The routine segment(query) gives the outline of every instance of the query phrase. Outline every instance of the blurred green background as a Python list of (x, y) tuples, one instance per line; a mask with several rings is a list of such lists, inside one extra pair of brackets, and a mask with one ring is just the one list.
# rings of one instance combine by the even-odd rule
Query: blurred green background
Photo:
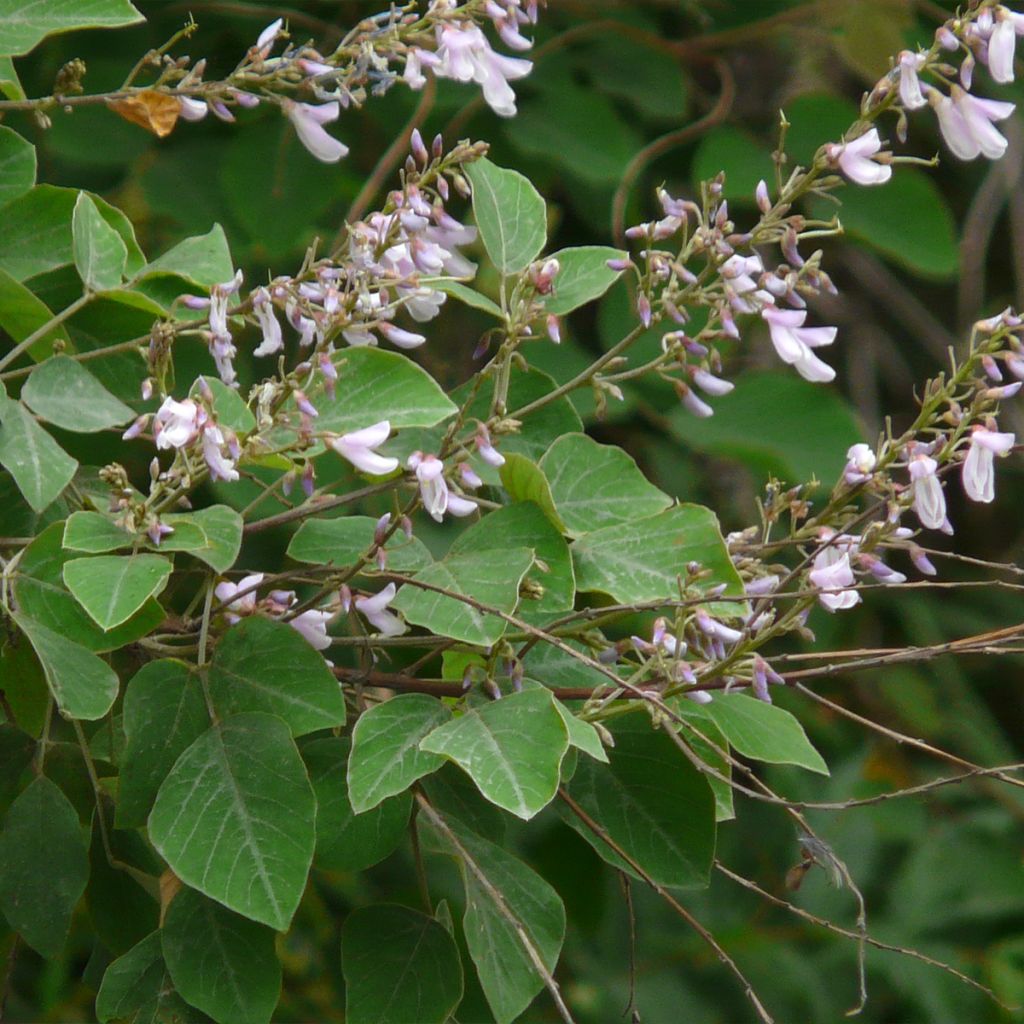
[[(520, 116), (504, 122), (479, 101), (476, 87), (441, 82), (424, 133), (489, 140), (494, 161), (527, 173), (549, 202), (552, 247), (611, 242), (613, 197), (633, 157), (647, 144), (703, 117), (707, 123), (644, 168), (628, 193), (626, 224), (652, 216), (654, 186), (693, 196), (698, 181), (725, 168), (730, 206), (739, 224), (756, 216), (753, 186), (769, 174), (780, 109), (791, 123), (787, 151), (798, 162), (849, 126), (861, 93), (887, 70), (889, 55), (927, 41), (952, 5), (908, 0), (551, 0), (536, 35), (536, 70), (518, 86)], [(578, 407), (594, 437), (628, 447), (654, 482), (671, 494), (712, 505), (729, 531), (756, 521), (754, 500), (770, 473), (790, 482), (835, 477), (853, 440), (873, 442), (888, 414), (898, 430), (912, 416), (914, 384), (937, 372), (972, 321), (1024, 300), (1024, 130), (1018, 117), (1002, 124), (1011, 146), (1001, 163), (943, 161), (938, 168), (900, 167), (889, 186), (841, 191), (846, 239), (827, 241), (825, 264), (841, 294), (815, 304), (812, 320), (839, 325), (836, 387), (811, 386), (782, 368), (756, 329), (729, 354), (728, 375), (739, 385), (707, 422), (688, 417), (665, 385), (640, 384), (598, 422), (589, 392), (577, 396)], [(296, 268), (314, 234), (328, 242), (419, 96), (397, 88), (331, 126), (352, 152), (339, 166), (314, 162), (274, 110), (240, 111), (239, 124), (184, 124), (160, 142), (100, 107), (56, 115), (48, 132), (19, 117), (8, 121), (38, 144), (41, 181), (92, 189), (127, 212), (150, 256), (220, 221), (249, 283)], [(871, 932), (951, 962), (995, 988), (1007, 1003), (1024, 1003), (1024, 802), (1015, 790), (978, 780), (918, 799), (809, 818), (848, 866), (867, 897)], [(837, 677), (815, 688), (859, 713), (988, 766), (1022, 760), (1024, 699), (1020, 657), (944, 659)], [(207, 78), (228, 72), (267, 21), (285, 15), (293, 33), (330, 47), (353, 22), (384, 4), (341, 0), (279, 4), (220, 0), (141, 2), (146, 27), (53, 38), (16, 64), (30, 96), (46, 93), (64, 60), (85, 58), (89, 93), (117, 86), (136, 57), (195, 16), (200, 31), (178, 51), (209, 58)], [(732, 953), (779, 1021), (836, 1021), (857, 1000), (854, 944), (798, 921), (717, 875), (710, 891), (685, 895), (685, 904)], [(551, 810), (506, 839), (561, 892), (570, 924), (558, 978), (579, 1022), (622, 1020), (630, 988), (629, 925), (618, 879)], [(275, 1020), (344, 1020), (337, 933), (346, 909), (379, 899), (416, 899), (411, 862), (401, 851), (361, 876), (319, 874), (284, 947), (285, 993)], [(636, 1006), (644, 1024), (750, 1020), (750, 1007), (710, 950), (651, 895), (636, 886)], [(819, 649), (923, 645), (1018, 622), (1023, 602), (1011, 588), (876, 592), (853, 614), (812, 616)], [(794, 799), (839, 800), (926, 781), (950, 771), (787, 692), (779, 699), (799, 716), (834, 770), (827, 781), (788, 769), (762, 769), (766, 782)], [(976, 992), (922, 963), (871, 950), (866, 1021), (962, 1022), (1011, 1019)], [(75, 927), (64, 958), (47, 963), (23, 948), (8, 973), (6, 1020), (90, 1021), (93, 993), (111, 952), (91, 949), (84, 920)], [(737, 821), (720, 827), (719, 859), (777, 895), (799, 855), (791, 825), (776, 809), (740, 800)], [(981, 559), (1016, 562), (1022, 549), (1024, 487), (1017, 458), (1001, 465), (995, 506), (969, 505), (951, 488), (956, 551)], [(630, 327), (630, 304), (622, 284), (596, 306), (572, 315), (560, 349), (540, 342), (526, 351), (535, 365), (564, 381)], [(454, 387), (473, 372), (472, 352), (486, 323), (460, 306), (432, 323), (419, 357), (443, 383)], [(794, 901), (852, 928), (854, 901), (813, 870)], [(927, 158), (942, 148), (926, 110), (913, 118), (903, 152)], [(93, 327), (110, 344), (149, 329), (122, 306), (119, 319), (103, 316)], [(263, 568), (280, 558), (281, 538), (268, 533), (246, 547), (242, 564)], [(943, 558), (941, 580), (983, 579), (984, 569)], [(434, 894), (459, 900), (455, 871), (437, 861)], [(471, 991), (458, 1016), (462, 1024), (489, 1019), (483, 997)], [(1024, 100), (1020, 86), (992, 87), (981, 70), (975, 78), (986, 95)], [(1011, 403), (1000, 426), (1024, 436), (1024, 419)], [(523, 1020), (558, 1019), (543, 995)], [(0, 938), (0, 977), (11, 945), (10, 933)]]

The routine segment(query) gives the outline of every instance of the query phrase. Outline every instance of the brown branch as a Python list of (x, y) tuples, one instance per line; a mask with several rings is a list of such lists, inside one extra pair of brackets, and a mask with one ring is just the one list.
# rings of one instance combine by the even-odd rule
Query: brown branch
[(666, 904), (689, 925), (714, 952), (720, 962), (728, 968), (740, 983), (746, 996), (763, 1024), (773, 1024), (773, 1019), (761, 1002), (751, 984), (734, 961), (703, 924), (699, 921), (666, 890), (648, 874), (638, 862), (615, 841), (569, 794), (563, 786), (558, 791), (559, 796), (577, 818), (598, 838), (604, 843), (635, 872), (647, 885), (651, 887)]

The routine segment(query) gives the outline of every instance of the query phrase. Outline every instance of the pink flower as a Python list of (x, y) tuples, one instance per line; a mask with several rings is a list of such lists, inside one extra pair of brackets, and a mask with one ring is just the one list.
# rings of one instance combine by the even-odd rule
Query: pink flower
[(1014, 61), (1017, 31), (1014, 20), (1004, 8), (996, 8), (996, 21), (988, 40), (987, 57), (989, 70), (994, 81), (1004, 84), (1014, 81)]
[(993, 122), (1002, 121), (1013, 113), (1016, 105), (1006, 102), (983, 99), (970, 95), (957, 85), (951, 85), (949, 98), (935, 89), (928, 88), (928, 100), (936, 111), (942, 136), (952, 152), (960, 159), (971, 160), (982, 154), (989, 159), (999, 159), (1005, 152), (1008, 142), (993, 126)]
[(835, 378), (835, 371), (813, 354), (813, 348), (831, 345), (837, 334), (837, 327), (806, 328), (802, 326), (808, 314), (803, 310), (781, 310), (774, 306), (767, 306), (762, 311), (762, 316), (769, 325), (772, 342), (780, 358), (785, 362), (794, 366), (804, 379), (814, 382), (829, 382)]
[(393, 613), (386, 609), (395, 596), (396, 588), (394, 583), (390, 583), (377, 594), (371, 597), (357, 597), (354, 602), (356, 608), (377, 630), (381, 636), (396, 636), (406, 633), (408, 628), (404, 622)]
[(197, 435), (204, 417), (202, 409), (191, 399), (178, 402), (169, 397), (164, 400), (154, 419), (154, 432), (157, 449), (175, 448), (179, 449), (191, 443)]
[(213, 480), (221, 480), (227, 482), (233, 482), (239, 480), (239, 474), (232, 459), (224, 454), (225, 437), (219, 427), (212, 423), (206, 425), (203, 430), (203, 454)]
[(204, 101), (185, 96), (179, 96), (178, 98), (180, 116), (186, 121), (195, 122), (203, 119), (208, 114), (208, 106)]
[(280, 325), (276, 318), (272, 301), (266, 288), (261, 287), (253, 293), (253, 309), (263, 335), (263, 339), (258, 347), (253, 351), (253, 355), (258, 357), (275, 354), (283, 349), (283, 339)]
[(307, 642), (317, 650), (323, 650), (331, 646), (331, 638), (327, 635), (326, 626), (333, 619), (336, 613), (319, 609), (309, 609), (288, 620), (288, 624), (301, 634)]
[(330, 439), (329, 443), (335, 451), (361, 471), (370, 475), (381, 476), (389, 474), (397, 468), (399, 463), (397, 458), (381, 456), (375, 450), (389, 438), (391, 428), (388, 419), (364, 428)]
[[(261, 584), (264, 578), (264, 573), (255, 573), (244, 577), (236, 584), (229, 581), (223, 581), (215, 587), (215, 596), (224, 606), (224, 613), (229, 622), (235, 623), (243, 616), (254, 613), (257, 598), (256, 587)], [(234, 596), (242, 592), (246, 592), (240, 598)]]
[(500, 468), (506, 461), (504, 457), (493, 445), (486, 427), (482, 423), (475, 438), (475, 445), (482, 459), (490, 465), (496, 468)]
[(912, 457), (908, 465), (908, 469), (912, 482), (914, 510), (923, 526), (932, 529), (944, 529), (947, 524), (945, 498), (941, 483), (937, 476), (937, 462), (928, 455), (919, 454)]
[(1015, 440), (1014, 433), (1001, 433), (979, 426), (974, 428), (967, 454), (962, 467), (962, 483), (967, 496), (974, 501), (989, 503), (994, 500), (994, 455), (1005, 456), (1013, 447)]
[(481, 85), (486, 103), (500, 116), (510, 117), (516, 114), (515, 95), (508, 82), (525, 76), (533, 69), (530, 61), (508, 57), (495, 53), (480, 28), (470, 23), (448, 22), (437, 27), (437, 63), (434, 69), (436, 76), (466, 82), (471, 80)]
[(841, 550), (834, 544), (824, 548), (815, 556), (814, 567), (809, 574), (810, 583), (820, 591), (818, 598), (821, 604), (831, 612), (851, 608), (861, 601), (860, 595), (856, 590), (846, 589), (855, 585), (855, 579), (850, 563), (849, 551)]
[(443, 474), (444, 464), (437, 456), (430, 454), (424, 455), (418, 452), (410, 456), (407, 464), (410, 469), (414, 470), (420, 486), (421, 498), (425, 509), (435, 521), (441, 522), (449, 506), (449, 490)]
[(297, 102), (287, 99), (282, 99), (282, 108), (291, 121), (302, 143), (312, 155), (323, 162), (334, 163), (344, 157), (349, 151), (348, 147), (332, 136), (322, 126), (337, 119), (340, 112), (339, 102), (334, 101), (318, 105)]
[(874, 451), (866, 443), (856, 443), (847, 450), (847, 461), (844, 471), (844, 478), (847, 483), (853, 485), (863, 483), (870, 479), (876, 463), (876, 457)]
[(876, 162), (874, 158), (878, 156), (881, 150), (881, 142), (877, 129), (873, 128), (852, 141), (844, 144), (830, 144), (827, 149), (829, 158), (838, 164), (839, 168), (850, 180), (862, 185), (872, 185), (883, 184), (891, 178), (892, 168), (888, 164)]
[(900, 69), (899, 88), (900, 101), (905, 109), (910, 110), (919, 109), (927, 105), (927, 101), (922, 92), (918, 73), (925, 61), (925, 54), (916, 54), (904, 49), (899, 56), (899, 65)]

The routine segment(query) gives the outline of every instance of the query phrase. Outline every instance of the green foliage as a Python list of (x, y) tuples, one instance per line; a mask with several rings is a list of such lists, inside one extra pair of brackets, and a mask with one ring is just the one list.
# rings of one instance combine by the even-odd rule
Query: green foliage
[(237, 714), (206, 731), (180, 756), (161, 785), (148, 820), (150, 838), (159, 853), (184, 882), (246, 917), (281, 930), (288, 926), (301, 898), (313, 853), (316, 801), (303, 765), (285, 723), (267, 714)]
[(539, 255), (547, 237), (545, 204), (533, 185), (519, 172), (500, 168), (483, 158), (469, 167), (468, 174), (473, 186), (473, 208), (483, 244), (496, 268), (503, 273), (511, 274), (522, 270)]
[(26, 53), (47, 35), (85, 28), (102, 27), (118, 27), (139, 22), (144, 18), (128, 0), (39, 0), (26, 4), (13, 0), (0, 0), (0, 21), (3, 27), (0, 33), (0, 54), (18, 55)]
[[(404, 1021), (416, 1021), (425, 1024), (445, 1024), (461, 1000), (464, 988), (458, 949), (451, 935), (437, 920), (402, 906), (381, 904), (357, 909), (347, 917), (342, 933), (342, 965), (346, 978), (346, 1019), (353, 1024), (400, 1024)], [(402, 978), (402, 984), (396, 987), (394, 978)]]

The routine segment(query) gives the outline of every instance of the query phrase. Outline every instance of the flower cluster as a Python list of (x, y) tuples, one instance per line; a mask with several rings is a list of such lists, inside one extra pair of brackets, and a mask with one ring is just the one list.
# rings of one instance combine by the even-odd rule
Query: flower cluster
[[(455, 0), (433, 0), (422, 20), (432, 27), (432, 33), (424, 33), (418, 15), (393, 11), (388, 32), (376, 31), (360, 34), (328, 57), (308, 45), (292, 45), (283, 19), (274, 20), (260, 34), (229, 83), (204, 83), (205, 60), (179, 75), (171, 93), (177, 101), (182, 120), (200, 121), (209, 113), (227, 123), (235, 122), (234, 108), (251, 108), (263, 102), (276, 103), (291, 123), (301, 143), (316, 159), (333, 164), (348, 155), (349, 147), (329, 133), (324, 126), (338, 120), (342, 109), (363, 103), (369, 82), (375, 95), (385, 92), (398, 80), (415, 90), (424, 88), (428, 71), (438, 78), (480, 84), (485, 101), (501, 116), (510, 117), (516, 113), (515, 95), (508, 82), (527, 76), (532, 62), (495, 53), (481, 25), (490, 22), (505, 45), (516, 51), (528, 50), (533, 43), (521, 33), (523, 26), (537, 23), (537, 0), (475, 0), (460, 4)], [(286, 45), (278, 55), (271, 56), (280, 41)]]
[(247, 616), (258, 614), (285, 621), (317, 650), (324, 651), (332, 645), (326, 628), (343, 610), (348, 612), (353, 605), (382, 636), (396, 636), (408, 630), (403, 621), (387, 608), (397, 592), (395, 584), (389, 584), (375, 595), (360, 595), (353, 599), (347, 588), (326, 607), (308, 609), (292, 614), (299, 601), (295, 591), (275, 589), (259, 599), (257, 591), (264, 582), (265, 574), (259, 572), (244, 576), (236, 582), (224, 580), (216, 585), (215, 594), (225, 619), (232, 624)]

